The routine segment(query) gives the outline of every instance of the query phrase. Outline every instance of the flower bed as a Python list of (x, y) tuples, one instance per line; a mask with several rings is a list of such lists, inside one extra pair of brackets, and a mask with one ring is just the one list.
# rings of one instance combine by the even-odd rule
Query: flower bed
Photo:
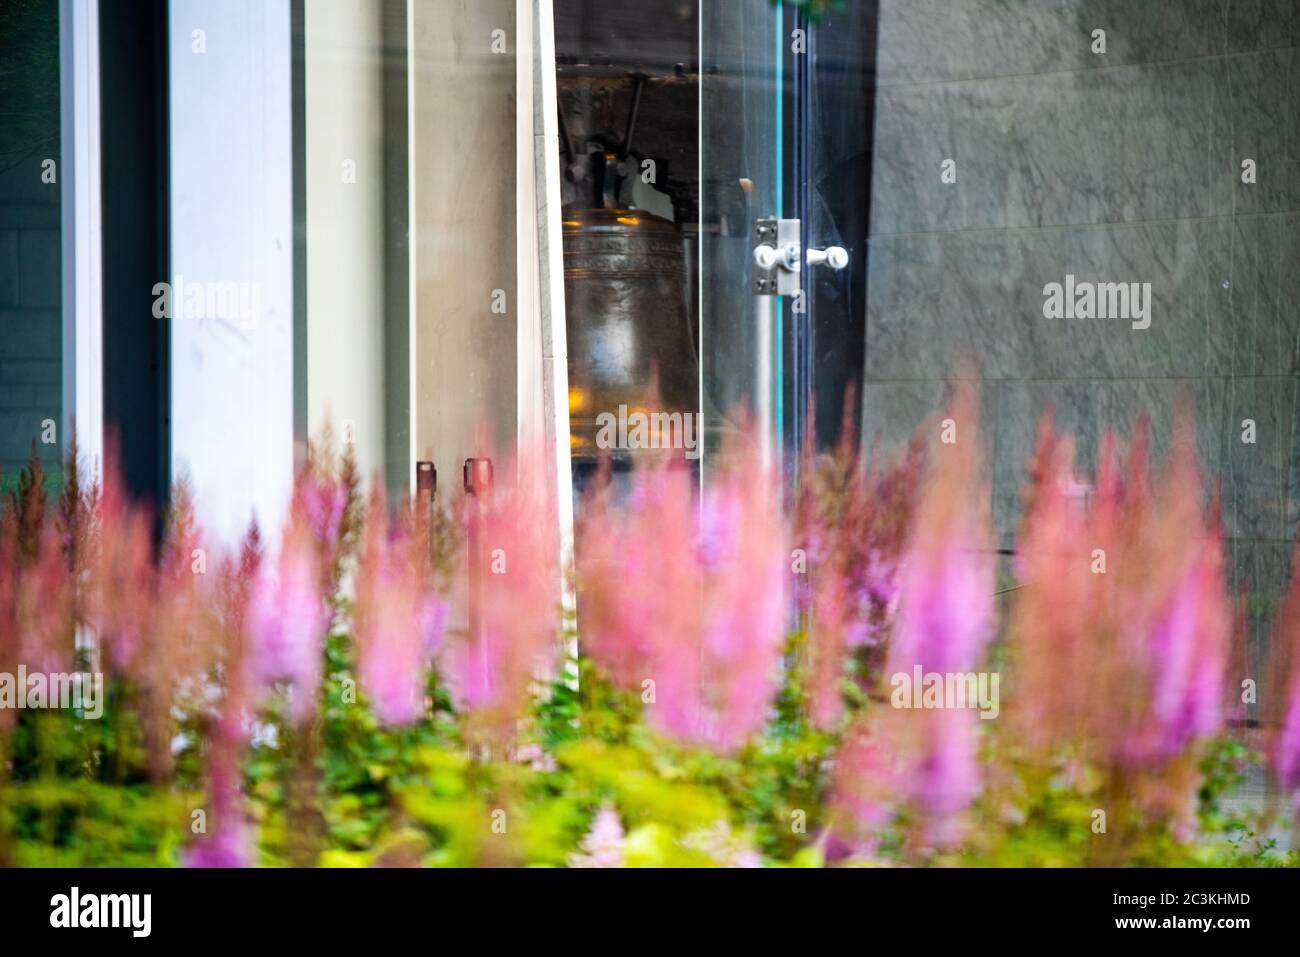
[[(1263, 835), (1293, 827), (1300, 770), (1300, 671), (1289, 666), (1300, 634), (1300, 585), (1295, 585), (1275, 627), (1276, 662), (1257, 694), (1264, 726), (1248, 746), (1230, 730), (1242, 713), (1241, 602), (1226, 589), (1222, 538), (1186, 426), (1176, 430), (1164, 463), (1149, 466), (1144, 431), (1123, 452), (1107, 438), (1093, 479), (1076, 473), (1071, 442), (1044, 420), (1013, 555), (999, 554), (992, 535), (973, 393), (958, 389), (944, 413), (960, 430), (952, 443), (936, 417), (900, 455), (861, 458), (850, 438), (835, 454), (805, 458), (801, 493), (783, 508), (778, 483), (743, 440), (716, 459), (701, 499), (689, 474), (658, 463), (638, 470), (625, 496), (604, 485), (583, 503), (577, 549), (578, 626), (557, 608), (558, 549), (546, 500), (527, 487), (439, 505), (363, 497), (355, 467), (320, 443), (299, 473), (288, 517), (270, 549), (255, 528), (233, 555), (206, 547), (184, 487), (177, 488), (156, 549), (151, 516), (127, 502), (110, 462), (103, 486), (84, 487), (72, 454), (60, 500), (50, 500), (35, 461), (0, 517), (0, 672), (27, 697), (0, 707), (0, 861), (16, 865), (641, 866), (1276, 864), (1296, 862)], [(1255, 762), (1267, 767), (1277, 796), (1247, 815), (1227, 799)]]

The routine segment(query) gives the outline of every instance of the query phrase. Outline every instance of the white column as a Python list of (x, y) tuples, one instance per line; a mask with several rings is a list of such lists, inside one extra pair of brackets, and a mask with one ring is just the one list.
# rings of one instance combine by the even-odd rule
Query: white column
[(62, 0), (60, 7), (60, 54), (61, 154), (58, 172), (61, 194), (63, 280), (62, 299), (63, 329), (63, 398), (62, 447), (66, 449), (75, 426), (83, 463), (92, 478), (101, 475), (103, 444), (100, 109), (98, 0)]
[[(186, 476), (194, 489), (199, 519), (214, 542), (233, 544), (255, 517), (268, 541), (275, 542), (291, 492), (294, 457), (293, 412), (293, 182), (290, 0), (171, 0), (169, 20), (171, 261), (173, 304), (171, 323), (171, 463), (174, 477)], [(230, 293), (237, 293), (239, 305), (231, 307)]]
[(381, 0), (312, 0), (304, 5), (306, 143), (305, 158), (306, 214), (309, 231), (306, 247), (308, 432), (316, 438), (328, 422), (337, 442), (351, 440), (362, 478), (384, 473), (385, 451), (384, 121)]

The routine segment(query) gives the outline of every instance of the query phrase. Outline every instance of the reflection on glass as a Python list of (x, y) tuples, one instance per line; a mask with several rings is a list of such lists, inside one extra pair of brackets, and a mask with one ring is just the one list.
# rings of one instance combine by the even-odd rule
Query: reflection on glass
[(730, 415), (743, 408), (765, 419), (764, 431), (773, 436), (781, 423), (782, 342), (780, 297), (756, 296), (751, 284), (754, 227), (757, 219), (783, 216), (783, 83), (785, 50), (781, 5), (765, 0), (729, 0), (700, 3), (701, 84), (700, 97), (700, 330), (707, 448), (717, 449), (731, 425)]

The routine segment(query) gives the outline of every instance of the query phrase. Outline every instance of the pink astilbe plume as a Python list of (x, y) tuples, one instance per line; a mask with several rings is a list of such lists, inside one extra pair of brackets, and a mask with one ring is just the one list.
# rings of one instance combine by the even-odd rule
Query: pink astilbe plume
[(380, 484), (375, 482), (367, 515), (365, 538), (358, 570), (355, 621), (361, 682), (378, 717), (387, 725), (407, 724), (422, 716), (427, 671), (431, 659), (439, 648), (445, 620), (445, 606), (433, 590), (431, 560), (423, 539), (398, 523), (390, 526), (388, 510)]
[[(995, 559), (989, 517), (989, 493), (981, 462), (978, 392), (967, 380), (956, 385), (946, 415), (956, 427), (955, 442), (936, 443), (899, 573), (900, 604), (888, 651), (885, 673), (897, 692), (899, 676), (964, 674), (979, 671), (986, 646), (994, 634)], [(963, 813), (979, 792), (978, 745), (979, 713), (971, 708), (898, 708), (897, 694), (890, 697), (895, 712), (886, 719), (899, 760), (896, 784), (900, 795), (924, 823), (924, 839), (942, 847), (961, 837)], [(921, 689), (913, 687), (913, 698), (919, 697)]]
[(212, 649), (221, 692), (210, 726), (204, 764), (204, 776), (208, 797), (211, 835), (187, 848), (183, 862), (190, 867), (244, 867), (250, 865), (250, 842), (245, 820), (241, 765), (249, 734), (249, 712), (254, 690), (253, 664), (247, 614), (262, 557), (259, 535), (253, 523), (244, 538), (238, 558), (221, 563), (216, 610), (219, 626), (214, 634)]
[(331, 612), (322, 588), (319, 552), (311, 529), (292, 519), (283, 535), (278, 556), (264, 561), (250, 597), (248, 623), (252, 643), (255, 677), (264, 688), (278, 681), (288, 681), (292, 687), (292, 719), (300, 725), (313, 714), (321, 679), (323, 641), (331, 620)]
[(1288, 799), (1300, 820), (1300, 548), (1292, 558), (1292, 576), (1287, 595), (1273, 629), (1273, 666), (1270, 670), (1272, 681), (1278, 684), (1277, 691), (1267, 696), (1265, 700), (1280, 700), (1280, 705), (1264, 709), (1265, 721), (1276, 729), (1270, 747), (1271, 762), (1281, 794)]
[(468, 502), (466, 559), (461, 569), (465, 593), (477, 591), (472, 603), (477, 613), (463, 630), (449, 631), (443, 641), (438, 663), (449, 685), (456, 709), (467, 717), (469, 737), (485, 741), (507, 742), (514, 738), (518, 720), (526, 713), (533, 684), (553, 674), (560, 647), (558, 631), (558, 547), (554, 506), (546, 491), (544, 457), (528, 452), (496, 469), (496, 489)]
[(647, 701), (646, 716), (652, 727), (680, 740), (728, 751), (740, 746), (765, 724), (777, 686), (784, 630), (784, 591), (788, 552), (776, 501), (774, 475), (760, 463), (754, 443), (728, 448), (711, 473), (701, 502), (694, 499), (690, 474), (659, 463), (641, 467), (633, 476), (633, 490), (625, 507), (613, 506), (607, 488), (593, 497), (582, 527), (579, 550), (580, 612), (583, 648), (617, 685), (642, 695), (653, 686), (653, 701)]
[(112, 447), (105, 455), (104, 477), (98, 499), (98, 508), (89, 520), (86, 591), (85, 605), (88, 623), (102, 644), (107, 665), (129, 676), (143, 660), (154, 591), (154, 562), (150, 516), (144, 509), (132, 506), (128, 501)]
[[(735, 749), (761, 728), (768, 716), (779, 679), (779, 660), (785, 634), (785, 583), (789, 550), (785, 546), (784, 528), (778, 510), (774, 475), (761, 465), (754, 445), (742, 450), (725, 450), (722, 465), (708, 478), (701, 506), (700, 560), (703, 579), (702, 742), (723, 750)], [(733, 451), (733, 460), (727, 462), (726, 451)]]
[(862, 460), (847, 402), (840, 444), (834, 452), (814, 458), (810, 446), (805, 450), (804, 481), (796, 502), (794, 544), (803, 548), (807, 560), (806, 589), (802, 589), (800, 606), (805, 618), (806, 639), (801, 650), (810, 720), (821, 729), (837, 726), (843, 713), (841, 685), (851, 656), (861, 662), (871, 681), (878, 678), (898, 604), (900, 566), (916, 504), (924, 447), (918, 437), (900, 459), (886, 461), (877, 442), (868, 464)]
[(618, 811), (611, 806), (606, 805), (599, 810), (594, 817), (589, 831), (582, 841), (580, 851), (570, 855), (566, 865), (572, 868), (621, 868), (625, 866), (624, 831)]
[[(13, 513), (0, 503), (0, 673), (15, 674), (20, 655), (18, 619), (18, 606), (20, 591), (20, 568)], [(7, 761), (3, 758), (6, 739), (16, 713), (15, 709), (0, 709), (0, 786), (7, 776)], [(0, 852), (4, 842), (0, 837)]]
[(304, 460), (297, 471), (290, 509), (292, 522), (310, 532), (318, 555), (323, 589), (332, 594), (337, 591), (343, 574), (343, 562), (351, 553), (360, 509), (360, 479), (355, 459), (355, 446), (346, 442), (341, 455), (335, 454), (333, 429), (327, 421), (318, 439), (308, 443)]
[(1010, 630), (1017, 684), (1028, 692), (1017, 696), (1009, 713), (1021, 742), (1037, 755), (1068, 755), (1103, 773), (1109, 790), (1185, 830), (1190, 824), (1195, 744), (1216, 732), (1223, 718), (1224, 672), (1234, 623), (1224, 578), (1222, 536), (1215, 504), (1206, 509), (1189, 414), (1182, 410), (1175, 427), (1169, 457), (1158, 483), (1149, 482), (1145, 422), (1139, 426), (1127, 462), (1121, 467), (1113, 434), (1102, 439), (1095, 497), (1089, 508), (1071, 500), (1070, 487), (1078, 485), (1070, 442), (1054, 433), (1047, 417), (1041, 428), (1016, 564), (1022, 587), (1015, 593)]
[(41, 536), (37, 552), (32, 562), (20, 570), (17, 584), (16, 629), (19, 663), (25, 665), (29, 672), (60, 673), (72, 671), (74, 639), (74, 586), (60, 540), (52, 528), (48, 527)]
[(882, 712), (876, 716), (861, 715), (850, 727), (837, 750), (831, 776), (830, 806), (833, 824), (831, 831), (836, 844), (844, 844), (849, 853), (871, 854), (878, 845), (881, 832), (888, 825), (895, 813), (899, 798), (897, 783), (900, 771), (898, 742), (891, 736), (900, 720), (894, 713)]
[(206, 553), (195, 517), (190, 492), (183, 482), (173, 488), (165, 538), (158, 563), (141, 651), (133, 665), (131, 676), (138, 682), (152, 769), (157, 780), (171, 772), (171, 742), (175, 732), (174, 708), (180, 688), (192, 688), (202, 680), (216, 629), (213, 615), (214, 577), (208, 574)]

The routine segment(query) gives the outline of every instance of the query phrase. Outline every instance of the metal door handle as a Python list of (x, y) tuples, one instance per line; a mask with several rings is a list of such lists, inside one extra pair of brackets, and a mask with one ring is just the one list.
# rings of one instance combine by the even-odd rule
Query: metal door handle
[(764, 270), (770, 270), (777, 266), (788, 271), (799, 271), (799, 243), (788, 243), (781, 247), (768, 244), (761, 244), (754, 247), (754, 259), (757, 266)]
[(809, 249), (807, 253), (807, 259), (810, 266), (824, 264), (833, 270), (838, 271), (846, 267), (849, 260), (848, 252), (841, 246), (831, 246), (824, 249)]
[[(800, 248), (798, 243), (788, 243), (781, 247), (768, 244), (761, 244), (754, 247), (754, 259), (757, 266), (764, 270), (770, 270), (776, 267), (793, 272), (800, 271)], [(849, 259), (847, 251), (841, 246), (832, 246), (825, 249), (808, 249), (807, 259), (810, 266), (824, 264), (837, 271), (846, 267)]]

